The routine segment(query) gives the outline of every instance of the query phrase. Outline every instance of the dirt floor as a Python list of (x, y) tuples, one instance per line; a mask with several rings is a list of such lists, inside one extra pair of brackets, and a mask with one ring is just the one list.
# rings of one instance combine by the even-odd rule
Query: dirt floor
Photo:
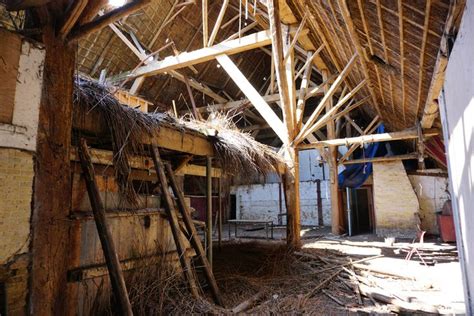
[(238, 234), (241, 238), (234, 238), (234, 228), (231, 226), (231, 237), (229, 241), (227, 230), (221, 249), (214, 249), (214, 271), (227, 308), (219, 312), (227, 313), (250, 298), (258, 298), (243, 310), (247, 314), (304, 314), (327, 315), (378, 313), (387, 314), (404, 312), (452, 314), (462, 314), (464, 310), (463, 294), (460, 268), (457, 258), (457, 251), (454, 245), (440, 243), (435, 240), (427, 240), (419, 250), (425, 264), (415, 252), (411, 260), (404, 260), (412, 246), (411, 241), (397, 240), (392, 244), (387, 243), (382, 239), (372, 235), (339, 238), (329, 234), (328, 228), (308, 228), (302, 230), (303, 244), (302, 251), (290, 255), (284, 246), (284, 229), (277, 228), (274, 233), (275, 240), (265, 240), (265, 232), (254, 227), (240, 228)]

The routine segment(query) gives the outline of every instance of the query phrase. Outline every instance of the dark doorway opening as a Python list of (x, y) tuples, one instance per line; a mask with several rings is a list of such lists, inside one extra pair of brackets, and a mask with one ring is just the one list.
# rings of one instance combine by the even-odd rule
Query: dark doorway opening
[(236, 196), (235, 194), (231, 194), (230, 197), (230, 215), (229, 219), (237, 219), (236, 217), (237, 205), (236, 200)]
[(356, 189), (350, 189), (350, 202), (351, 218), (352, 230), (351, 228), (352, 235), (372, 233), (374, 229), (374, 216), (372, 199), (373, 197), (372, 192), (372, 188), (368, 186), (364, 186)]

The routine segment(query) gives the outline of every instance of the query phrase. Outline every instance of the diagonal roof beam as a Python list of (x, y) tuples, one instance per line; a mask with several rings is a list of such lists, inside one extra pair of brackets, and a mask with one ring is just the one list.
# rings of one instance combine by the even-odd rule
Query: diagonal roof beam
[(287, 132), (284, 124), (258, 92), (247, 79), (227, 55), (220, 55), (215, 58), (232, 79), (235, 83), (251, 102), (260, 114), (271, 127), (280, 139), (285, 143), (288, 138)]

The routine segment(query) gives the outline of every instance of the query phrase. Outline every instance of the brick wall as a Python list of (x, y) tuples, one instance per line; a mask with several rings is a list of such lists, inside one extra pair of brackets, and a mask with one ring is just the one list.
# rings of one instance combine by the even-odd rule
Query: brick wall
[(25, 313), (25, 309), (26, 303), (29, 257), (27, 253), (29, 245), (30, 223), (32, 191), (33, 171), (33, 154), (15, 149), (10, 149), (0, 148), (0, 271), (0, 281), (6, 284), (8, 311), (10, 315), (20, 315)]
[(416, 234), (416, 228), (415, 215), (419, 210), (419, 205), (418, 200), (401, 161), (396, 161), (392, 162), (373, 163), (373, 176), (374, 198), (376, 225), (376, 234), (380, 236), (388, 237), (408, 237), (413, 238)]

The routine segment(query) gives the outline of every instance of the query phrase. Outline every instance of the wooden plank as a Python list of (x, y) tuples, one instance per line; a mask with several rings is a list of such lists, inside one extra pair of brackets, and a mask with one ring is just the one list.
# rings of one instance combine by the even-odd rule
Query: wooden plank
[(227, 55), (220, 55), (215, 58), (232, 79), (234, 82), (247, 97), (251, 101), (253, 105), (281, 140), (285, 143), (288, 141), (287, 132), (285, 127), (282, 122), (269, 105), (265, 102), (263, 98), (242, 73)]
[(211, 290), (215, 302), (221, 306), (223, 306), (223, 302), (212, 270), (211, 265), (207, 258), (198, 233), (191, 217), (191, 212), (186, 204), (184, 196), (178, 185), (174, 176), (174, 172), (169, 164), (166, 164), (166, 169), (174, 195), (177, 199), (178, 210), (179, 210), (186, 228), (186, 229), (191, 237), (190, 242), (196, 253), (201, 266), (203, 267), (205, 276)]
[(222, 21), (226, 12), (227, 7), (229, 3), (229, 0), (223, 0), (222, 6), (219, 13), (218, 17), (216, 21), (213, 29), (210, 36), (207, 46), (212, 46), (214, 42), (218, 32), (221, 26)]
[(211, 47), (207, 47), (190, 52), (184, 52), (176, 56), (169, 56), (159, 61), (154, 61), (147, 65), (142, 66), (135, 70), (124, 74), (118, 77), (132, 78), (140, 76), (149, 76), (158, 74), (205, 62), (213, 59), (222, 54), (226, 54), (230, 55), (271, 44), (270, 31), (261, 31), (256, 33), (242, 37), (242, 38), (224, 42), (215, 45)]
[(149, 4), (151, 0), (135, 0), (135, 1), (128, 3), (123, 6), (109, 12), (100, 17), (77, 28), (73, 29), (68, 39), (73, 42), (78, 40), (81, 38), (98, 31), (112, 23), (140, 9)]
[(344, 164), (351, 164), (366, 163), (385, 162), (389, 161), (410, 160), (414, 160), (418, 159), (418, 154), (416, 153), (412, 153), (410, 154), (398, 155), (394, 156), (382, 157), (369, 158), (361, 159), (347, 160), (341, 163)]
[(126, 286), (120, 264), (111, 232), (106, 220), (105, 210), (101, 199), (99, 190), (96, 182), (95, 175), (86, 141), (81, 138), (79, 154), (84, 178), (93, 212), (99, 238), (101, 243), (104, 256), (109, 271), (109, 275), (114, 295), (119, 308), (122, 315), (133, 315), (132, 309), (130, 303)]
[(156, 146), (152, 145), (152, 150), (151, 152), (157, 175), (161, 186), (165, 204), (165, 209), (167, 213), (172, 233), (176, 246), (184, 276), (189, 285), (190, 293), (196, 298), (200, 297), (196, 281), (189, 258), (186, 255), (186, 248), (181, 237), (181, 233), (174, 203), (169, 191), (169, 185), (165, 173), (165, 167), (160, 157), (159, 151)]
[[(418, 137), (418, 133), (416, 129), (407, 129), (402, 131), (360, 136), (356, 137), (337, 139), (328, 140), (310, 144), (303, 144), (298, 147), (301, 150), (333, 146), (342, 146), (354, 144), (381, 142), (400, 140), (417, 139)], [(423, 131), (424, 137), (430, 137), (440, 135), (440, 130), (436, 129), (427, 129)]]
[(17, 77), (22, 44), (22, 40), (20, 36), (16, 34), (0, 28), (0, 43), (9, 43), (4, 45), (0, 45), (0, 58), (1, 62), (0, 71), (0, 118), (0, 123), (12, 124), (15, 101), (15, 94), (17, 83)]
[[(95, 149), (91, 148), (90, 150), (92, 158), (92, 163), (97, 165), (112, 166), (114, 165), (113, 160), (114, 155), (112, 151), (99, 149)], [(206, 173), (205, 166), (203, 166), (192, 164), (188, 164), (187, 161), (184, 165), (180, 166), (179, 170), (175, 170), (176, 175), (189, 175), (205, 177)], [(154, 175), (154, 170), (150, 170), (151, 166), (151, 161), (149, 157), (141, 156), (131, 156), (128, 161), (129, 165), (132, 169), (145, 170), (150, 173)], [(212, 177), (216, 178), (224, 176), (224, 174), (220, 168), (213, 168)], [(76, 150), (72, 150), (70, 156), (71, 161), (79, 162), (79, 157)], [(192, 158), (192, 154), (188, 157)]]
[(80, 17), (83, 11), (88, 3), (88, 0), (77, 0), (79, 1), (75, 1), (71, 4), (70, 8), (66, 14), (59, 30), (59, 36), (63, 39), (65, 39)]

